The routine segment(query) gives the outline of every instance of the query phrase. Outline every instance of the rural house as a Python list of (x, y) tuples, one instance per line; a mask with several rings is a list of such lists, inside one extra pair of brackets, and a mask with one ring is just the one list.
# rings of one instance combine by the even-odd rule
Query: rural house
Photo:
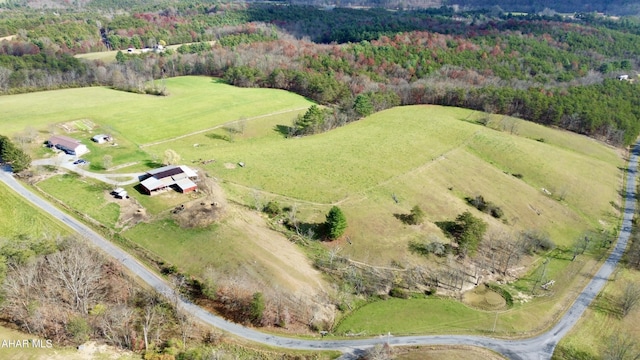
[(174, 187), (179, 191), (183, 193), (188, 193), (197, 190), (197, 185), (193, 182), (198, 178), (197, 173), (188, 167), (183, 165), (179, 166), (170, 165), (151, 170), (147, 172), (140, 184), (143, 191), (150, 196), (159, 191), (170, 187)]
[(49, 147), (58, 149), (70, 155), (74, 155), (79, 156), (89, 152), (88, 148), (77, 140), (64, 136), (59, 135), (55, 135), (50, 137), (48, 141)]

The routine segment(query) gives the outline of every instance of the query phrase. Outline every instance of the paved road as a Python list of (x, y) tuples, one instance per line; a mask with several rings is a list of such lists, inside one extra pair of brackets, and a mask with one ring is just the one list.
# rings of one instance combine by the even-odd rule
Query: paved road
[[(618, 240), (612, 253), (592, 280), (585, 288), (568, 311), (552, 329), (536, 337), (520, 340), (504, 340), (478, 336), (452, 335), (420, 336), (386, 336), (375, 338), (347, 340), (310, 340), (294, 339), (266, 334), (222, 319), (183, 299), (179, 299), (179, 305), (198, 319), (205, 323), (249, 340), (281, 348), (311, 350), (338, 350), (344, 352), (343, 359), (350, 359), (363, 349), (386, 342), (392, 345), (468, 345), (488, 348), (500, 353), (511, 359), (524, 360), (550, 359), (558, 342), (575, 324), (596, 295), (600, 291), (615, 268), (623, 253), (630, 235), (631, 223), (635, 209), (635, 194), (636, 174), (640, 149), (640, 141), (634, 147), (630, 158), (625, 200), (624, 216)], [(111, 256), (117, 259), (132, 272), (161, 293), (174, 299), (175, 294), (165, 281), (124, 251), (81, 223), (30, 192), (14, 179), (11, 173), (5, 170), (0, 172), (0, 179), (25, 198), (66, 224)]]

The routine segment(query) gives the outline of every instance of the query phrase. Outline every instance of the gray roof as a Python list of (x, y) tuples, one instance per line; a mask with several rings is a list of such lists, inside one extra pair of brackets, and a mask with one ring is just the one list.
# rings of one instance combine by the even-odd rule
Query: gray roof
[(146, 179), (141, 182), (141, 185), (149, 191), (153, 191), (168, 186), (161, 181), (153, 177), (151, 177)]
[(176, 184), (180, 189), (182, 191), (192, 188), (197, 187), (197, 186), (194, 182), (187, 178), (183, 179), (182, 179), (176, 182)]

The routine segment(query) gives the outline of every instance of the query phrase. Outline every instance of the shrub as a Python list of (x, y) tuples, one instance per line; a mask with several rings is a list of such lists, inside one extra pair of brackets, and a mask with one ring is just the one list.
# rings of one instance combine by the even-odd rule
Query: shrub
[(408, 219), (410, 224), (415, 225), (420, 224), (423, 222), (425, 215), (423, 210), (417, 205), (415, 205), (411, 210), (410, 212), (409, 219)]
[(281, 212), (280, 206), (279, 206), (278, 202), (274, 201), (270, 201), (264, 206), (263, 211), (271, 217), (274, 217), (280, 214)]
[(474, 198), (469, 197), (465, 198), (468, 203), (480, 211), (489, 214), (493, 217), (498, 219), (504, 216), (503, 210), (498, 206), (492, 203), (493, 202), (486, 201), (482, 195), (479, 195)]
[(79, 316), (78, 316), (69, 320), (66, 327), (67, 331), (78, 345), (89, 340), (89, 335), (91, 331), (91, 328), (87, 320)]
[(392, 297), (398, 298), (407, 299), (409, 298), (409, 294), (406, 290), (396, 287), (395, 287), (390, 290), (389, 295)]

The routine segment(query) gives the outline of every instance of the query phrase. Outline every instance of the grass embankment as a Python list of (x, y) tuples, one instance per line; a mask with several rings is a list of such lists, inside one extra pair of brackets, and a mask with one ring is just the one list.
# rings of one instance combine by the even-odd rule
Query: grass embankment
[(640, 282), (640, 272), (635, 270), (621, 269), (616, 272), (602, 291), (590, 306), (568, 335), (560, 341), (554, 355), (554, 359), (573, 359), (577, 358), (590, 359), (603, 358), (606, 351), (617, 344), (613, 340), (617, 337), (631, 342), (633, 346), (626, 355), (632, 358), (640, 353), (640, 348), (637, 344), (637, 339), (640, 339), (640, 328), (638, 324), (640, 320), (640, 308), (637, 307), (623, 318), (619, 306), (619, 300), (627, 282)]
[(39, 209), (34, 207), (20, 196), (16, 194), (3, 183), (0, 183), (0, 217), (0, 237), (7, 239), (11, 239), (20, 236), (28, 236), (38, 238), (43, 237), (54, 238), (58, 235), (65, 235), (69, 234), (69, 229), (62, 225), (49, 215)]

